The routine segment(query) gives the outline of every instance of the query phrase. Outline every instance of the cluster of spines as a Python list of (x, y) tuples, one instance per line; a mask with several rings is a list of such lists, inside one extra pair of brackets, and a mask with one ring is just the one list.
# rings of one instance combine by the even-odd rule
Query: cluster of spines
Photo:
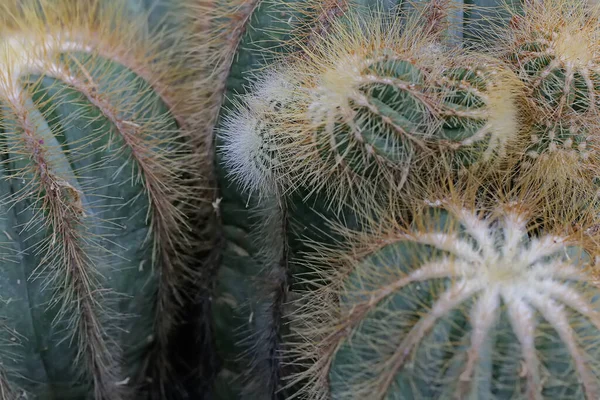
[[(238, 397), (257, 398), (270, 397), (277, 387), (279, 371), (277, 358), (272, 356), (278, 352), (281, 321), (279, 317), (286, 293), (281, 290), (285, 285), (285, 255), (278, 255), (279, 250), (285, 247), (281, 234), (273, 236), (282, 224), (279, 203), (274, 198), (268, 174), (263, 177), (266, 165), (276, 169), (277, 164), (263, 158), (255, 158), (252, 152), (262, 145), (270, 146), (268, 137), (263, 138), (259, 137), (241, 142), (247, 147), (234, 149), (234, 154), (217, 154), (217, 178), (221, 185), (229, 187), (215, 203), (219, 217), (223, 223), (222, 240), (224, 250), (219, 274), (237, 279), (243, 276), (243, 282), (239, 282), (234, 293), (227, 293), (230, 282), (218, 286), (215, 303), (216, 313), (234, 314), (229, 318), (216, 315), (217, 329), (224, 326), (228, 335), (234, 329), (235, 344), (226, 339), (216, 344), (225, 360), (217, 380), (234, 373), (237, 377)], [(290, 26), (295, 24), (297, 16), (290, 4), (276, 0), (255, 1), (234, 0), (221, 2), (199, 2), (196, 13), (200, 32), (197, 65), (205, 71), (199, 90), (203, 95), (204, 105), (198, 115), (206, 131), (205, 138), (212, 138), (214, 125), (236, 123), (229, 111), (232, 92), (246, 92), (246, 73), (262, 65), (276, 53), (285, 47), (283, 38), (290, 36)], [(236, 166), (244, 160), (250, 162), (251, 170), (247, 177), (260, 179), (265, 188), (260, 190), (256, 199), (245, 191), (237, 193), (232, 184), (222, 173), (220, 155), (228, 158), (233, 163), (231, 172), (235, 174)], [(253, 221), (253, 209), (267, 207), (268, 219), (273, 225), (248, 226), (248, 220)], [(267, 118), (259, 127), (268, 126), (276, 116), (269, 110), (278, 105), (266, 103), (257, 113)], [(231, 345), (241, 353), (239, 359), (231, 360), (227, 357)], [(215, 142), (218, 146), (223, 140), (218, 128)], [(251, 126), (255, 109), (246, 114)], [(238, 242), (239, 235), (249, 236), (242, 242)], [(247, 298), (241, 298), (240, 292), (247, 293)], [(252, 185), (248, 191), (257, 194)], [(239, 304), (233, 305), (232, 300), (239, 300)], [(272, 238), (267, 246), (265, 238)], [(246, 181), (236, 181), (244, 186)], [(243, 320), (233, 322), (239, 316)], [(302, 3), (321, 3), (312, 1)]]
[[(182, 205), (193, 189), (182, 180), (191, 169), (186, 163), (190, 153), (185, 136), (189, 74), (179, 62), (178, 36), (162, 32), (154, 37), (145, 30), (144, 15), (136, 16), (134, 22), (126, 21), (128, 14), (123, 3), (62, 1), (10, 2), (1, 4), (0, 52), (0, 102), (4, 104), (2, 129), (5, 160), (2, 165), (11, 172), (5, 179), (23, 183), (18, 191), (2, 200), (7, 207), (21, 206), (30, 220), (20, 227), (22, 235), (41, 238), (29, 251), (39, 256), (41, 264), (31, 278), (44, 278), (43, 289), (56, 292), (50, 305), (58, 310), (56, 325), (66, 324), (67, 335), (77, 349), (77, 362), (73, 369), (90, 383), (96, 399), (120, 399), (127, 386), (118, 382), (127, 381), (120, 371), (121, 358), (117, 344), (119, 332), (106, 331), (111, 324), (118, 325), (119, 316), (110, 310), (109, 299), (119, 295), (107, 289), (110, 284), (99, 270), (109, 271), (110, 265), (103, 264), (115, 256), (104, 246), (112, 241), (106, 232), (122, 226), (122, 221), (104, 220), (102, 215), (111, 211), (94, 207), (105, 194), (94, 195), (94, 189), (105, 192), (92, 178), (95, 171), (114, 162), (124, 163), (111, 178), (125, 185), (137, 186), (142, 190), (124, 206), (146, 196), (148, 213), (144, 219), (148, 226), (147, 245), (151, 253), (149, 268), (158, 276), (152, 327), (157, 347), (165, 346), (181, 296), (178, 290), (182, 281), (191, 277), (179, 252), (187, 243), (188, 228)], [(100, 112), (96, 116), (85, 116), (83, 109), (56, 124), (52, 116), (62, 102), (73, 101), (62, 87), (69, 87)], [(94, 138), (63, 144), (60, 138), (64, 125), (91, 126), (105, 120), (103, 139)], [(57, 92), (35, 101), (45, 76), (59, 82)], [(158, 351), (163, 357), (155, 367), (167, 369), (166, 348)], [(115, 152), (107, 159), (93, 161), (97, 151)], [(159, 110), (155, 98), (169, 106), (168, 114)], [(85, 164), (87, 158), (90, 165), (77, 170), (68, 164)], [(164, 47), (164, 37), (172, 39), (172, 48)], [(130, 72), (138, 76), (133, 80), (127, 77)], [(83, 123), (77, 118), (91, 118)], [(102, 148), (89, 150), (96, 144)]]
[[(385, 170), (390, 161), (376, 153), (376, 148), (362, 135), (349, 135), (358, 108), (362, 107), (384, 122), (372, 130), (379, 132), (386, 124), (393, 126), (395, 121), (367, 102), (356, 101), (356, 94), (365, 96), (363, 83), (353, 85), (365, 69), (360, 67), (360, 61), (371, 60), (372, 54), (361, 54), (359, 49), (378, 47), (360, 41), (373, 32), (368, 21), (353, 25), (352, 12), (342, 7), (332, 7), (325, 12), (324, 24), (294, 43), (300, 50), (297, 54), (282, 61), (277, 68), (269, 72), (237, 103), (220, 133), (227, 141), (222, 150), (233, 178), (249, 191), (280, 195), (303, 186), (315, 191), (325, 191), (329, 200), (365, 205), (374, 204), (372, 195), (390, 182), (397, 187), (410, 178), (429, 184), (437, 159), (425, 164), (424, 170), (414, 169), (414, 175), (431, 174), (411, 177), (405, 165)], [(594, 169), (595, 141), (588, 128), (594, 123), (589, 111), (595, 107), (595, 84), (587, 82), (589, 99), (570, 101), (569, 90), (579, 91), (576, 99), (581, 97), (580, 79), (569, 78), (554, 92), (559, 98), (547, 100), (519, 63), (511, 56), (505, 58), (506, 64), (492, 62), (491, 71), (501, 69), (507, 82), (491, 80), (491, 85), (509, 88), (489, 110), (498, 113), (497, 121), (506, 125), (497, 130), (507, 135), (485, 137), (483, 149), (475, 147), (476, 158), (484, 159), (496, 149), (512, 158), (516, 152), (526, 157), (515, 161), (528, 182), (520, 189), (535, 190), (540, 183), (573, 180), (581, 176), (591, 182), (584, 168)], [(531, 15), (554, 22), (558, 30), (568, 23), (583, 29), (596, 29), (589, 23), (578, 25), (591, 9), (582, 5), (558, 0), (547, 2), (527, 2), (529, 10), (524, 17), (518, 16), (512, 29)], [(435, 154), (441, 147), (446, 155), (465, 145), (472, 145), (475, 141), (431, 143), (429, 136), (447, 122), (430, 120), (426, 132), (418, 131), (427, 151), (419, 152), (417, 147), (400, 148), (410, 163)], [(318, 389), (310, 395), (325, 398), (330, 376), (321, 373), (329, 361), (317, 352), (307, 355), (305, 351), (301, 356), (310, 358), (309, 371), (321, 371), (316, 374), (302, 374), (299, 380), (308, 379)], [(321, 310), (312, 315), (303, 314), (300, 324), (309, 324), (308, 336), (319, 336), (339, 310)], [(460, 54), (458, 50), (448, 53), (435, 37), (430, 43), (421, 42), (423, 54), (431, 56), (434, 75), (436, 68)], [(328, 287), (324, 298), (317, 292), (311, 292), (301, 310), (319, 309), (322, 304), (340, 297)], [(530, 95), (529, 120), (520, 120), (516, 109), (521, 107), (525, 95)], [(433, 81), (429, 95), (450, 84), (440, 73)], [(457, 101), (477, 102), (476, 95), (468, 100), (457, 90), (441, 98), (463, 97)], [(385, 137), (378, 142), (384, 150), (397, 149), (389, 138)], [(587, 393), (595, 394), (594, 381), (584, 377)], [(510, 42), (500, 53), (510, 55), (512, 32), (502, 37)], [(458, 84), (469, 95), (476, 91), (469, 87), (470, 82), (462, 82)], [(452, 109), (447, 114), (450, 126), (459, 119)], [(374, 35), (376, 44), (390, 49), (382, 36)], [(464, 57), (456, 62), (459, 66), (469, 65), (474, 58)], [(394, 39), (402, 38), (402, 32), (388, 29)], [(532, 163), (544, 174), (530, 174)], [(324, 75), (331, 80), (331, 85), (321, 85)], [(555, 207), (560, 201), (556, 196), (548, 200)], [(323, 104), (329, 105), (332, 116), (323, 111)], [(378, 242), (383, 234), (379, 232), (370, 239)], [(252, 145), (239, 150), (239, 143), (248, 143)], [(563, 43), (559, 51), (572, 51)], [(417, 42), (423, 38), (416, 34), (410, 37)], [(515, 227), (515, 231), (530, 234), (527, 230)], [(514, 74), (505, 69), (511, 62)], [(406, 31), (413, 33), (423, 31), (418, 28)], [(539, 162), (549, 158), (552, 162), (544, 164)], [(586, 161), (587, 167), (573, 161)], [(556, 12), (546, 13), (544, 6)], [(565, 14), (558, 9), (574, 11)], [(346, 261), (352, 256), (339, 256)], [(525, 135), (520, 135), (523, 128), (527, 128)], [(516, 144), (507, 150), (509, 142)], [(390, 80), (390, 76), (376, 77)], [(536, 185), (528, 184), (537, 179)]]

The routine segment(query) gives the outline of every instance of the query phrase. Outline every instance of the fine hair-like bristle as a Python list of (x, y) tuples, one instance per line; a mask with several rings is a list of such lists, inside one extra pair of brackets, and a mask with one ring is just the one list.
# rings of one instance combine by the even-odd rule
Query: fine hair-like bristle
[[(481, 161), (488, 164), (496, 158), (505, 156), (508, 148), (516, 143), (522, 131), (519, 102), (524, 93), (522, 84), (506, 66), (490, 58), (448, 49), (440, 43), (436, 35), (418, 30), (423, 16), (392, 20), (375, 11), (364, 14), (348, 11), (328, 23), (328, 31), (321, 36), (313, 30), (310, 43), (297, 42), (302, 50), (268, 70), (233, 107), (235, 111), (224, 126), (225, 162), (243, 187), (258, 191), (281, 186), (284, 193), (303, 187), (313, 192), (325, 191), (334, 208), (346, 203), (361, 207), (379, 201), (373, 197), (391, 193), (398, 194), (423, 179), (420, 174), (428, 174), (433, 180), (439, 167), (440, 153), (463, 167)], [(237, 151), (242, 142), (247, 146)]]
[(519, 11), (504, 3), (504, 10), (512, 17), (509, 23), (497, 23), (492, 38), (486, 44), (488, 51), (503, 58), (524, 83), (527, 93), (528, 103), (526, 109), (528, 128), (522, 148), (516, 155), (515, 171), (520, 185), (525, 188), (533, 186), (555, 198), (564, 197), (564, 209), (575, 207), (583, 210), (588, 207), (577, 199), (597, 197), (597, 183), (599, 160), (598, 122), (600, 102), (598, 90), (600, 84), (598, 55), (600, 31), (597, 22), (600, 15), (600, 8), (585, 1), (550, 0), (525, 2)]

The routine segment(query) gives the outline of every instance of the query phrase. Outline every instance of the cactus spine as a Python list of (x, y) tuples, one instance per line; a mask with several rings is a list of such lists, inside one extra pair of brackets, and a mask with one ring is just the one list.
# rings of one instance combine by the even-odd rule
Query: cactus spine
[[(348, 10), (343, 17), (332, 20), (326, 35), (312, 35), (313, 45), (297, 55), (297, 60), (287, 60), (260, 78), (224, 129), (226, 162), (234, 177), (254, 190), (282, 186), (284, 192), (310, 186), (310, 191), (325, 191), (334, 203), (369, 204), (372, 194), (383, 188), (401, 188), (405, 182), (414, 183), (424, 178), (418, 176), (436, 169), (440, 155), (450, 157), (450, 162), (462, 167), (479, 162), (491, 162), (497, 155), (504, 156), (508, 146), (513, 145), (520, 134), (518, 105), (523, 92), (522, 84), (507, 67), (491, 59), (477, 60), (467, 55), (444, 49), (437, 36), (418, 27), (424, 22), (422, 16), (387, 19), (376, 13), (366, 16)], [(236, 151), (242, 143), (251, 143), (253, 159), (240, 156)]]
[[(120, 2), (36, 1), (7, 1), (0, 5), (0, 114), (2, 182), (3, 300), (0, 311), (7, 325), (2, 338), (24, 337), (20, 345), (0, 357), (7, 381), (34, 395), (67, 398), (122, 399), (135, 392), (150, 368), (168, 369), (164, 346), (175, 317), (179, 283), (190, 276), (179, 250), (185, 248), (188, 231), (182, 200), (194, 193), (184, 182), (189, 151), (185, 130), (185, 108), (187, 71), (179, 65), (177, 37), (171, 37), (172, 50), (166, 50), (161, 38), (144, 31), (143, 16), (131, 17)], [(160, 364), (146, 365), (155, 356), (161, 357)], [(152, 375), (162, 385), (162, 376)]]
[[(224, 250), (217, 310), (238, 310), (243, 333), (252, 338), (241, 363), (226, 362), (225, 372), (235, 376), (241, 368), (255, 384), (244, 387), (249, 398), (277, 398), (279, 394), (305, 398), (596, 398), (599, 390), (597, 288), (592, 284), (595, 250), (587, 235), (597, 231), (596, 207), (590, 207), (596, 183), (594, 56), (578, 54), (595, 39), (595, 9), (565, 1), (527, 2), (524, 13), (500, 34), (502, 51), (476, 50), (467, 43), (459, 51), (444, 35), (447, 1), (433, 0), (419, 16), (375, 1), (279, 2), (249, 2), (236, 8), (232, 47), (219, 74), (227, 75), (224, 106), (216, 125), (217, 167), (223, 198), (222, 206)], [(439, 180), (450, 187), (466, 177), (480, 181), (476, 196), (483, 202), (468, 205), (463, 196), (442, 203), (433, 215), (415, 207)], [(499, 174), (503, 183), (494, 189), (511, 195), (500, 211), (488, 203), (499, 194), (488, 190)], [(306, 291), (294, 310), (284, 315), (283, 303), (299, 291)], [(512, 202), (512, 195), (537, 197), (534, 208), (529, 201)], [(335, 236), (355, 224), (356, 236)], [(217, 315), (221, 331), (234, 324)], [(293, 362), (284, 365), (277, 355), (283, 351)], [(228, 357), (241, 349), (225, 345)], [(276, 238), (272, 247), (259, 237)], [(283, 335), (286, 325), (294, 329), (292, 336)], [(280, 379), (287, 375), (290, 379), (282, 389)], [(284, 21), (297, 29), (281, 28)], [(573, 48), (565, 44), (579, 37)]]

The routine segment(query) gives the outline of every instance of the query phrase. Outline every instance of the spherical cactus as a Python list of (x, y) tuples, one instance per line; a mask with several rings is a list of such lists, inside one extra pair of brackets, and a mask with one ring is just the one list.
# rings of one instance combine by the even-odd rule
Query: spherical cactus
[(327, 262), (328, 284), (309, 295), (295, 318), (302, 328), (300, 335), (308, 342), (296, 348), (295, 361), (311, 359), (311, 366), (301, 374), (301, 382), (308, 382), (303, 393), (308, 398), (359, 399), (469, 398), (596, 399), (600, 392), (600, 290), (594, 285), (588, 267), (593, 265), (582, 235), (546, 232), (536, 235), (519, 203), (510, 204), (497, 210), (465, 208), (460, 202), (446, 200), (418, 210), (409, 229), (391, 219), (388, 225), (354, 237), (345, 252), (338, 250)]
[[(130, 16), (124, 3), (97, 1), (8, 1), (0, 3), (0, 173), (2, 264), (1, 278), (0, 381), (1, 398), (70, 398), (121, 399), (138, 388), (160, 346), (164, 345), (176, 315), (177, 283), (189, 276), (179, 250), (185, 249), (187, 230), (182, 199), (196, 196), (184, 183), (185, 173), (194, 178), (194, 166), (184, 165), (189, 153), (181, 105), (187, 97), (186, 74), (177, 57), (179, 49), (176, 36), (155, 36), (146, 32), (143, 16)], [(159, 368), (168, 368), (164, 358)]]
[[(515, 142), (520, 133), (518, 103), (522, 87), (516, 76), (499, 62), (446, 49), (432, 33), (419, 28), (422, 19), (411, 17), (407, 20), (389, 18), (375, 13), (366, 16), (348, 11), (344, 16), (332, 21), (327, 33), (312, 39), (311, 48), (288, 60), (261, 79), (250, 95), (253, 101), (268, 103), (284, 96), (288, 103), (276, 111), (279, 123), (267, 125), (266, 119), (243, 122), (238, 116), (253, 107), (248, 100), (242, 105), (235, 122), (245, 130), (231, 124), (226, 125), (224, 138), (229, 140), (226, 150), (234, 148), (243, 140), (241, 136), (269, 137), (271, 145), (258, 146), (262, 151), (258, 158), (278, 164), (279, 172), (266, 166), (262, 175), (279, 175), (280, 183), (293, 189), (300, 186), (326, 191), (335, 202), (359, 200), (364, 202), (380, 188), (401, 186), (404, 181), (414, 182), (419, 180), (417, 169), (426, 165), (428, 173), (440, 166), (440, 154), (448, 157), (453, 164), (462, 167), (481, 161), (489, 162), (497, 155), (503, 156), (508, 146)], [(243, 157), (236, 157), (235, 173), (243, 169)], [(255, 164), (248, 162), (246, 175), (254, 175)], [(263, 93), (265, 83), (270, 87), (269, 94)]]
[(588, 1), (552, 0), (525, 2), (520, 12), (513, 11), (513, 17), (509, 24), (500, 28), (491, 47), (494, 53), (502, 55), (525, 84), (530, 101), (529, 112), (532, 126), (529, 144), (524, 150), (524, 159), (522, 178), (528, 186), (532, 181), (545, 182), (545, 187), (557, 184), (560, 189), (578, 187), (589, 195), (598, 189), (593, 182), (599, 173), (598, 140), (597, 136), (600, 99), (600, 60), (598, 56), (600, 48), (598, 21), (600, 9), (596, 6), (589, 7)]
[(598, 91), (600, 87), (600, 76), (597, 71), (598, 63), (598, 9), (588, 7), (588, 2), (583, 0), (575, 1), (553, 0), (541, 2), (527, 2), (522, 11), (523, 16), (515, 15), (510, 26), (506, 29), (504, 38), (506, 54), (530, 89), (538, 106), (554, 117), (587, 116), (592, 119), (597, 115), (599, 103)]

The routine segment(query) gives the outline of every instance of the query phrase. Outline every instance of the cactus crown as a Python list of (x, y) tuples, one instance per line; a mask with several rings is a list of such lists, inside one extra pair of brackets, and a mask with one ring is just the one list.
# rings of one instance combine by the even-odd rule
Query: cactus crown
[(550, 234), (532, 235), (525, 212), (519, 204), (510, 204), (499, 210), (482, 209), (478, 212), (452, 201), (441, 201), (420, 210), (409, 228), (390, 220), (375, 232), (363, 233), (351, 240), (348, 248), (335, 251), (329, 261), (328, 283), (317, 291), (309, 294), (297, 317), (300, 335), (311, 339), (295, 348), (294, 360), (312, 359), (313, 365), (298, 376), (308, 382), (305, 393), (310, 398), (324, 398), (327, 385), (333, 398), (443, 398), (448, 397), (515, 398), (595, 398), (599, 392), (600, 365), (598, 361), (600, 314), (597, 302), (600, 291), (589, 283), (590, 258), (575, 237)]
[(569, 118), (587, 114), (592, 118), (598, 114), (598, 98), (597, 94), (599, 74), (598, 67), (598, 7), (588, 7), (585, 1), (552, 0), (541, 2), (528, 2), (524, 5), (523, 16), (515, 16), (510, 28), (504, 28), (502, 46), (506, 46), (507, 54), (517, 66), (521, 76), (532, 91), (536, 103), (548, 117)]
[[(255, 83), (236, 106), (223, 129), (225, 164), (242, 186), (254, 189), (278, 187), (288, 190), (308, 187), (310, 192), (325, 191), (333, 204), (364, 204), (383, 191), (399, 189), (406, 182), (417, 183), (419, 172), (432, 174), (439, 166), (439, 152), (449, 155), (455, 163), (465, 166), (480, 160), (490, 160), (495, 155), (505, 155), (506, 147), (516, 141), (520, 131), (517, 101), (523, 88), (515, 75), (503, 65), (490, 59), (478, 60), (445, 47), (436, 35), (418, 29), (422, 16), (408, 15), (404, 18), (386, 18), (374, 11), (364, 14), (350, 10), (329, 23), (327, 31), (320, 34), (313, 32), (310, 41), (295, 43), (300, 51), (279, 62)], [(246, 144), (245, 150), (237, 150), (242, 143)]]
[[(530, 131), (521, 166), (523, 172), (520, 177), (526, 187), (536, 183), (543, 190), (558, 184), (558, 190), (568, 189), (583, 192), (583, 196), (594, 195), (597, 189), (594, 181), (599, 174), (597, 126), (599, 105), (600, 71), (598, 67), (599, 33), (597, 21), (600, 15), (598, 6), (588, 6), (586, 1), (551, 0), (540, 2), (526, 2), (523, 6), (522, 15), (512, 12), (513, 17), (510, 24), (497, 29), (496, 43), (490, 43), (492, 49), (503, 56), (524, 83), (529, 98)], [(547, 174), (550, 169), (553, 173)]]

